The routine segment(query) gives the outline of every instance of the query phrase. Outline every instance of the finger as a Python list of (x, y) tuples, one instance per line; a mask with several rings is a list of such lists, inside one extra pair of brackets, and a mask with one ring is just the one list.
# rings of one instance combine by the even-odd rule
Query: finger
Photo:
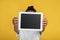
[(48, 23), (48, 21), (49, 20), (45, 19), (44, 18), (43, 23)]
[(45, 17), (43, 21), (43, 26), (46, 26), (48, 22), (48, 21)]
[(14, 16), (13, 21), (16, 19), (17, 19), (19, 18), (15, 17)]
[(18, 22), (18, 18), (16, 17), (14, 17), (12, 21), (12, 22), (14, 25), (17, 20)]

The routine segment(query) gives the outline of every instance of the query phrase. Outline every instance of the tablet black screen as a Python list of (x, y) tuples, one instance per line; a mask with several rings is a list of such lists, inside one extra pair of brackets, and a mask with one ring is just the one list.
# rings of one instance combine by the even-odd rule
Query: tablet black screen
[(40, 25), (42, 25), (40, 23), (41, 19), (40, 21), (41, 17), (41, 15), (39, 14), (21, 14), (21, 28), (26, 29), (24, 28), (29, 29), (40, 29)]

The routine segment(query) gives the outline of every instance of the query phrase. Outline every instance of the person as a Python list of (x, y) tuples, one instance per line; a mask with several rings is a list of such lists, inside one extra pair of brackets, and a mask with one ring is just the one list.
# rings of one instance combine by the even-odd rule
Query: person
[[(14, 17), (12, 23), (13, 21), (14, 29), (14, 30), (17, 34), (20, 39), (21, 40), (40, 40), (40, 37), (42, 33), (44, 31), (47, 24), (47, 19), (45, 17), (43, 20), (43, 31), (33, 31), (22, 30), (18, 30), (18, 17)], [(36, 11), (33, 6), (29, 6), (26, 10), (25, 12), (36, 12)]]

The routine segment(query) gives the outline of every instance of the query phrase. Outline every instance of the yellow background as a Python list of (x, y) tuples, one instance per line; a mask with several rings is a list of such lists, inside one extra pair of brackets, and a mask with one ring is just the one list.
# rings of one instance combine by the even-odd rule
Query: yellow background
[(25, 11), (28, 6), (33, 5), (35, 9), (39, 12), (43, 12), (44, 13), (44, 17), (48, 19), (48, 26), (47, 24), (46, 28), (41, 37), (41, 40), (60, 40), (60, 0), (0, 0), (0, 40), (18, 40), (17, 36), (16, 38), (16, 33), (14, 31), (14, 27), (12, 23), (12, 18), (14, 17), (18, 17), (18, 12), (23, 11)]

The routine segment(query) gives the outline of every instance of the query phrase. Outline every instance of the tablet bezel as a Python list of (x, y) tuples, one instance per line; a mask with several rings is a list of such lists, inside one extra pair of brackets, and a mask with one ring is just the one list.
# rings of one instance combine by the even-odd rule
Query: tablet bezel
[[(37, 31), (42, 31), (43, 29), (43, 13), (41, 12), (19, 12), (18, 24), (18, 30), (26, 30)], [(40, 29), (29, 29), (21, 28), (21, 14), (40, 14), (41, 16), (41, 20), (40, 23), (41, 21)]]

